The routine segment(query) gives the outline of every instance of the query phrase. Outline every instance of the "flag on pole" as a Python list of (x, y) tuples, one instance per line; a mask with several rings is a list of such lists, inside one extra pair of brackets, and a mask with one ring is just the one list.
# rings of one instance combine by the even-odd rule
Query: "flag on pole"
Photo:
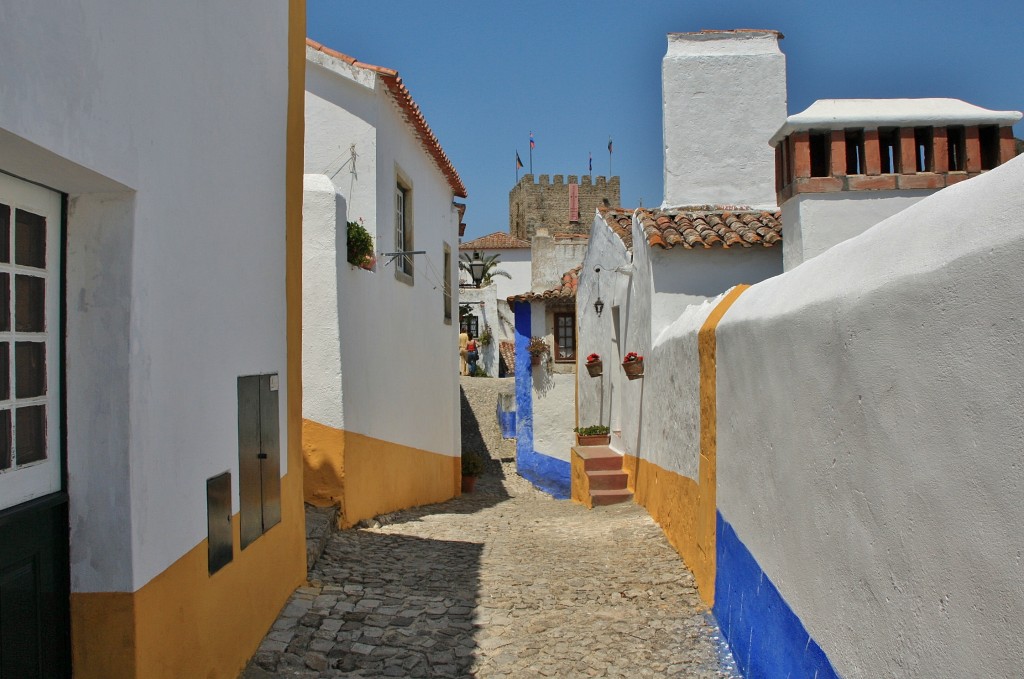
[(592, 152), (588, 152), (588, 173), (592, 175)]
[(608, 152), (611, 154), (613, 150), (613, 144), (612, 139), (613, 138), (609, 137), (608, 146)]
[(529, 140), (530, 147), (531, 151), (535, 147), (535, 143), (532, 131), (531, 130)]
[(524, 166), (523, 162), (522, 162), (518, 153), (518, 151), (516, 151), (516, 166), (517, 170), (523, 168)]

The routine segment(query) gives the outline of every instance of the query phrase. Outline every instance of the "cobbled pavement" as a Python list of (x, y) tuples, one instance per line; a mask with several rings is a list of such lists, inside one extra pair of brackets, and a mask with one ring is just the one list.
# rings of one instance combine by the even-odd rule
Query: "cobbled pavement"
[(486, 452), (492, 459), (475, 492), (447, 502), (382, 516), (364, 526), (335, 534), (302, 587), (292, 597), (243, 674), (243, 679), (274, 677), (674, 677), (731, 678), (740, 676), (713, 620), (698, 597), (691, 575), (644, 509), (629, 503), (589, 511), (568, 501), (555, 501), (515, 475), (511, 444), (494, 435), (494, 393), (509, 388), (507, 379), (463, 378), (464, 431), (465, 444)]

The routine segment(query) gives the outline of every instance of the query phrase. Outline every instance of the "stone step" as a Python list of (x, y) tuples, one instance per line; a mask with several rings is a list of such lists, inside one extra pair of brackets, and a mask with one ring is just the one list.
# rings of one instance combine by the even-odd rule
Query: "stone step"
[(584, 469), (587, 471), (606, 470), (622, 470), (623, 457), (607, 446), (575, 447), (576, 454), (584, 461)]
[(624, 489), (618, 490), (591, 490), (591, 500), (593, 506), (602, 506), (615, 504), (629, 501), (632, 497), (632, 493)]
[(627, 488), (627, 481), (628, 477), (626, 473), (620, 470), (594, 470), (587, 472), (590, 488), (594, 490), (620, 490)]

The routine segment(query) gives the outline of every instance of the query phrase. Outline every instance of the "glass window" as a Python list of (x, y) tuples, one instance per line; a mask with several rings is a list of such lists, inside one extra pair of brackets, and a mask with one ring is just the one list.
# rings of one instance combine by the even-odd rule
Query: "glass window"
[(556, 354), (555, 361), (575, 361), (575, 313), (557, 313), (554, 315), (555, 325)]

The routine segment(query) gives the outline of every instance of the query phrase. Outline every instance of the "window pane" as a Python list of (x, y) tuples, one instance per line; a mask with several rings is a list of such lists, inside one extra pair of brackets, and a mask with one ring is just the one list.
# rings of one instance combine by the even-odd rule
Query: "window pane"
[(46, 219), (42, 216), (21, 210), (16, 210), (15, 239), (15, 263), (21, 265), (42, 268), (46, 267)]
[(10, 399), (10, 384), (9, 353), (9, 342), (2, 342), (0, 345), (0, 399), (5, 400)]
[(15, 350), (16, 398), (27, 398), (44, 395), (46, 391), (46, 365), (45, 344), (41, 342), (16, 342)]
[(7, 273), (0, 273), (0, 331), (10, 331), (10, 275)]
[(11, 467), (11, 414), (10, 410), (2, 410), (0, 413), (0, 469), (7, 469)]
[(41, 460), (46, 459), (46, 420), (45, 405), (17, 408), (15, 418), (16, 446), (15, 451), (17, 464), (22, 465)]
[(15, 316), (15, 329), (19, 332), (45, 332), (45, 282), (43, 278), (18, 274), (16, 276), (15, 297), (16, 301)]
[(11, 210), (9, 206), (0, 203), (0, 262), (5, 263), (9, 263), (10, 259), (10, 214)]

